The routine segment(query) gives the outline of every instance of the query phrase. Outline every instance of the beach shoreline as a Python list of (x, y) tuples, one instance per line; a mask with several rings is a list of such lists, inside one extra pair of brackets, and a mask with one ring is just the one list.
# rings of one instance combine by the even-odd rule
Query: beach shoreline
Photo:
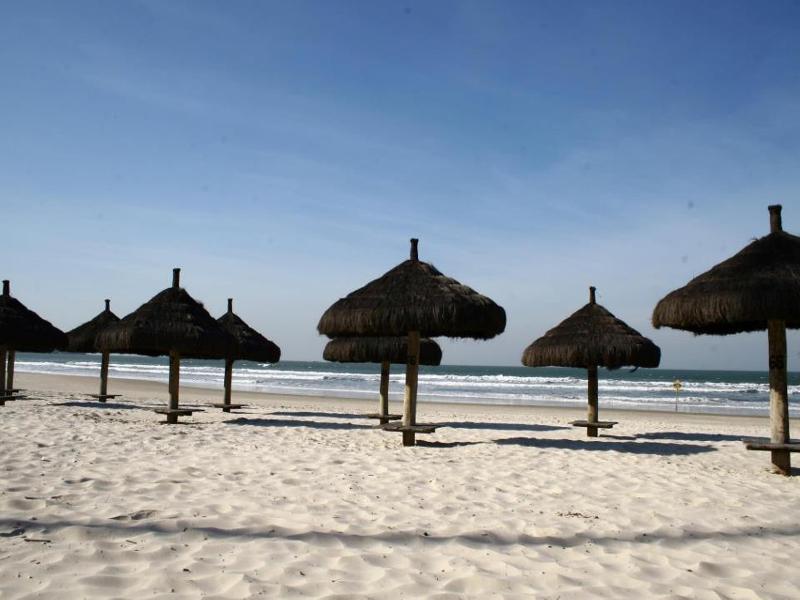
[(204, 408), (172, 427), (151, 411), (167, 402), (166, 384), (114, 378), (108, 390), (123, 396), (103, 405), (88, 398), (97, 388), (96, 378), (19, 373), (18, 383), (31, 397), (0, 408), (0, 597), (5, 599), (60, 598), (421, 598), (797, 598), (800, 588), (793, 559), (800, 547), (800, 478), (772, 475), (764, 452), (746, 452), (740, 439), (768, 435), (768, 418), (640, 411), (601, 411), (601, 415), (621, 422), (595, 439), (567, 423), (585, 412), (574, 408), (420, 403), (419, 418), (442, 425), (433, 435), (419, 436), (417, 447), (403, 448), (398, 434), (378, 430), (363, 414), (374, 411), (375, 402), (237, 392), (233, 399), (248, 406), (229, 415), (209, 406), (221, 398), (220, 390), (182, 388), (182, 404)]
[[(428, 407), (438, 407), (455, 412), (462, 411), (469, 414), (483, 414), (488, 411), (506, 414), (553, 414), (571, 420), (585, 418), (585, 407), (550, 405), (487, 403), (463, 401), (456, 402), (432, 401), (421, 397), (419, 403), (421, 411)], [(260, 403), (266, 406), (277, 403), (292, 404), (321, 403), (371, 411), (377, 403), (378, 392), (376, 387), (374, 398), (334, 396), (297, 393), (279, 393), (245, 390), (233, 389), (234, 402)], [(603, 417), (620, 420), (633, 415), (653, 416), (659, 415), (668, 420), (675, 415), (680, 420), (711, 424), (732, 419), (748, 424), (761, 424), (769, 431), (769, 415), (720, 414), (705, 412), (693, 412), (683, 407), (677, 411), (629, 408), (607, 408), (600, 397), (600, 409)], [(92, 376), (65, 374), (50, 374), (19, 372), (16, 377), (18, 385), (36, 390), (52, 392), (66, 392), (89, 395), (97, 393), (98, 379)], [(166, 403), (168, 396), (168, 383), (141, 379), (111, 377), (109, 381), (109, 390), (113, 393), (141, 395), (150, 394)], [(193, 383), (181, 383), (181, 403), (221, 403), (222, 388)], [(402, 402), (393, 399), (389, 402), (393, 412), (402, 412)], [(792, 428), (800, 426), (800, 418), (792, 417)]]
[[(677, 371), (666, 369), (641, 369), (633, 371), (624, 370), (603, 371), (598, 385), (602, 409), (674, 411), (709, 414), (765, 416), (769, 414), (769, 392), (767, 372)], [(420, 402), (496, 404), (515, 406), (527, 405), (582, 408), (586, 406), (587, 385), (585, 369), (546, 368), (534, 369), (522, 366), (489, 367), (485, 366), (450, 365), (421, 369), (418, 381)], [(373, 399), (379, 384), (379, 369), (377, 365), (310, 361), (282, 361), (274, 366), (240, 360), (233, 369), (232, 384), (234, 389), (282, 395)], [(96, 354), (57, 353), (50, 355), (22, 353), (17, 356), (17, 372), (94, 377), (100, 373), (100, 356)], [(116, 354), (110, 362), (109, 373), (110, 378), (168, 382), (168, 363), (165, 358)], [(186, 388), (198, 387), (223, 390), (225, 374), (223, 361), (189, 360), (181, 363), (181, 383)], [(390, 400), (401, 401), (404, 394), (404, 370), (400, 364), (391, 369), (388, 389)], [(790, 416), (800, 419), (800, 386), (795, 375), (789, 380)], [(681, 381), (681, 388), (676, 396), (675, 381)]]

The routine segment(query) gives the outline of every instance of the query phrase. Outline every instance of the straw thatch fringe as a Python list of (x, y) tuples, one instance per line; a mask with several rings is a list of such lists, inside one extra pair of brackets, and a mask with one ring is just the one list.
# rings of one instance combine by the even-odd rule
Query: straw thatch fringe
[(776, 231), (751, 243), (734, 256), (693, 279), (685, 286), (670, 293), (657, 304), (651, 318), (655, 328), (668, 327), (690, 331), (696, 334), (726, 335), (767, 329), (767, 319), (784, 320), (788, 328), (800, 328), (800, 238), (783, 231)]
[[(351, 337), (333, 339), (326, 345), (323, 354), (323, 358), (328, 361), (350, 363), (380, 363), (386, 361), (396, 364), (407, 364), (407, 337)], [(442, 356), (442, 350), (435, 341), (423, 338), (420, 342), (419, 365), (439, 366)]]
[[(332, 338), (356, 336), (403, 336), (412, 331), (419, 331), (423, 336), (434, 337), (442, 336), (462, 338), (489, 339), (503, 332), (506, 324), (505, 310), (489, 298), (443, 274), (430, 264), (412, 258), (395, 267), (382, 276), (334, 303), (323, 315), (318, 324), (318, 332)], [(413, 240), (412, 256), (417, 255)]]
[(66, 333), (68, 341), (67, 351), (75, 352), (80, 352), (85, 353), (96, 352), (100, 350), (96, 344), (96, 338), (98, 334), (109, 326), (119, 321), (119, 317), (111, 311), (107, 299), (106, 302), (106, 309), (89, 321)]
[(268, 363), (276, 363), (280, 360), (281, 350), (277, 345), (252, 328), (232, 311), (231, 301), (229, 299), (229, 311), (218, 319), (218, 323), (230, 334), (234, 337), (236, 344), (235, 351), (228, 358), (235, 360), (247, 360)]
[(175, 286), (164, 290), (133, 312), (98, 334), (96, 344), (102, 350), (118, 353), (129, 353), (153, 356), (165, 355), (172, 351), (191, 358), (223, 358), (236, 351), (236, 342), (205, 309), (202, 304), (193, 299), (183, 288)]
[(49, 352), (66, 348), (67, 343), (66, 335), (60, 330), (34, 312), (30, 310), (15, 298), (10, 295), (10, 285), (8, 281), (3, 280), (3, 292), (0, 296), (0, 348), (31, 352)]
[(552, 366), (587, 368), (594, 366), (603, 366), (609, 369), (615, 369), (624, 366), (647, 367), (657, 367), (660, 362), (660, 349), (650, 340), (617, 318), (602, 306), (590, 302), (538, 339), (525, 349), (521, 360), (524, 365), (533, 367)]

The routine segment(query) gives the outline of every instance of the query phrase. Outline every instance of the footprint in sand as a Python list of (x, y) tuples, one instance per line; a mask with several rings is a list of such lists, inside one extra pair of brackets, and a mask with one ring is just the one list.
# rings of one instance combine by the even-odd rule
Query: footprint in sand
[(111, 518), (111, 520), (124, 521), (130, 520), (135, 521), (152, 518), (158, 513), (154, 510), (142, 510), (126, 515), (119, 515)]

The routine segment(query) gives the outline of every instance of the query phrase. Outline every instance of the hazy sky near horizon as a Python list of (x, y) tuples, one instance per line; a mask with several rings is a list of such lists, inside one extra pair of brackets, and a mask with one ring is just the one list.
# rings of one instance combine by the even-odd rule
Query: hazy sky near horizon
[[(258, 2), (145, 1), (4, 3), (0, 25), (0, 192), (5, 254), (2, 273), (19, 299), (66, 331), (97, 314), (108, 296), (116, 313), (126, 314), (170, 284), (172, 266), (183, 267), (182, 284), (217, 317), (233, 295), (237, 313), (280, 345), (285, 359), (318, 360), (326, 340), (316, 334), (316, 323), (326, 306), (407, 258), (409, 237), (420, 237), (420, 257), (506, 307), (507, 332), (490, 342), (443, 342), (445, 364), (517, 364), (524, 347), (588, 301), (588, 285), (598, 286), (600, 303), (662, 346), (662, 367), (766, 369), (766, 334), (750, 334), (716, 338), (651, 328), (649, 319), (657, 300), (768, 231), (767, 204), (783, 203), (785, 229), (800, 233), (800, 7), (799, 1), (525, 2)], [(789, 368), (800, 366), (800, 337), (791, 333)]]

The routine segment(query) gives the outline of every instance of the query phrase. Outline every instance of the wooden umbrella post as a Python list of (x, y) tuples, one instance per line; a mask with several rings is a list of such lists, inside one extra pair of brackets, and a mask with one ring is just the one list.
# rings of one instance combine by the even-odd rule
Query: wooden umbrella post
[(0, 389), (0, 395), (5, 396), (10, 394), (6, 386), (6, 359), (7, 351), (4, 349), (0, 349)]
[[(6, 349), (0, 349), (0, 395), (5, 396), (11, 394), (9, 386), (7, 385), (6, 374)], [(3, 296), (10, 296), (10, 280), (3, 280), (2, 284), (3, 284), (2, 292)]]
[(108, 385), (108, 376), (110, 353), (106, 351), (102, 351), (101, 362), (100, 387), (98, 400), (101, 402), (106, 402)]
[[(407, 364), (406, 373), (404, 404), (403, 427), (413, 427), (416, 423), (416, 410), (417, 390), (420, 335), (419, 331), (411, 331), (408, 335)], [(415, 431), (403, 431), (403, 446), (415, 446)]]
[[(786, 354), (786, 330), (784, 321), (776, 320), (768, 320), (769, 367), (770, 405), (771, 437), (771, 443), (788, 444), (790, 439)], [(785, 475), (789, 475), (791, 470), (790, 453), (788, 449), (771, 450), (771, 460), (775, 472)]]
[[(598, 367), (595, 365), (588, 367), (588, 400), (587, 419), (588, 423), (597, 423), (599, 414), (598, 397)], [(598, 427), (590, 425), (587, 428), (587, 437), (598, 437)]]
[[(771, 434), (771, 443), (788, 444), (790, 440), (789, 429), (789, 419), (786, 354), (787, 350), (785, 321), (779, 320), (767, 320), (768, 336), (769, 362), (770, 408)], [(789, 475), (791, 470), (790, 461), (790, 454), (788, 449), (771, 450), (771, 459), (775, 471), (780, 474)], [(770, 215), (770, 232), (774, 233), (782, 231), (781, 205), (773, 205), (768, 207)]]
[(169, 392), (170, 396), (169, 405), (169, 411), (167, 415), (167, 423), (176, 425), (178, 416), (177, 412), (173, 413), (172, 411), (178, 411), (179, 407), (179, 385), (180, 363), (180, 354), (176, 351), (170, 351), (169, 376)]
[[(587, 370), (588, 372), (588, 398), (587, 419), (588, 423), (597, 423), (599, 410), (598, 403), (598, 369), (597, 365), (590, 365)], [(589, 291), (589, 301), (592, 305), (596, 304), (596, 286), (590, 286)], [(598, 437), (598, 427), (589, 425), (587, 428), (587, 437)]]
[[(232, 377), (232, 372), (234, 360), (230, 357), (226, 357), (225, 361), (224, 384), (223, 412), (227, 413), (231, 413)], [(233, 298), (227, 298), (227, 315), (233, 315)]]
[(230, 413), (231, 409), (232, 379), (232, 372), (234, 361), (232, 358), (225, 358), (224, 387), (223, 412)]
[(9, 394), (14, 393), (14, 380), (15, 358), (15, 350), (8, 350), (7, 384), (6, 389)]
[[(167, 415), (167, 424), (177, 424), (179, 404), (179, 390), (180, 368), (180, 355), (177, 351), (171, 350), (169, 354), (169, 391), (170, 397)], [(172, 288), (180, 288), (180, 268), (173, 268), (173, 273)]]
[(390, 368), (390, 361), (384, 360), (381, 364), (381, 375), (379, 397), (379, 420), (380, 424), (387, 424), (389, 421), (388, 417), (389, 413), (389, 390)]

